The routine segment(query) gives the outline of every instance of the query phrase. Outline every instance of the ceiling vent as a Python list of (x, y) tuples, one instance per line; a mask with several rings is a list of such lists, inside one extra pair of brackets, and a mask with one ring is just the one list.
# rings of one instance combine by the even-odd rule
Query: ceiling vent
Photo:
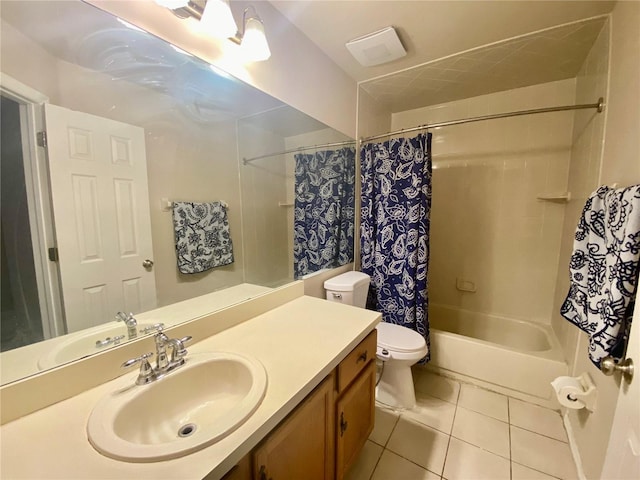
[(386, 28), (364, 36), (357, 38), (346, 43), (346, 47), (361, 65), (366, 66), (373, 66), (393, 61), (406, 55), (406, 51), (393, 27), (386, 27)]

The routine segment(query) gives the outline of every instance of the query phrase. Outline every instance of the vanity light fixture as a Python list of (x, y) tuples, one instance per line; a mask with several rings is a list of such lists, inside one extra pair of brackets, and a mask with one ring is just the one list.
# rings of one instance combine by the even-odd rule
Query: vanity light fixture
[(200, 22), (202, 28), (206, 31), (218, 38), (228, 38), (232, 37), (236, 34), (237, 28), (235, 21), (231, 12), (230, 6), (227, 0), (207, 0), (204, 9)]
[(181, 18), (195, 18), (199, 20), (203, 30), (218, 38), (226, 38), (240, 46), (243, 57), (248, 61), (260, 61), (267, 60), (271, 54), (264, 30), (264, 25), (253, 4), (243, 10), (242, 32), (238, 30), (231, 11), (228, 0), (154, 0), (157, 4), (172, 10), (175, 15)]
[[(264, 25), (254, 6), (251, 5), (243, 11), (243, 31), (237, 33), (235, 37), (230, 39), (234, 42), (240, 44), (245, 59), (251, 61), (260, 61), (267, 60), (271, 54), (264, 30)], [(251, 8), (254, 14), (247, 15)]]

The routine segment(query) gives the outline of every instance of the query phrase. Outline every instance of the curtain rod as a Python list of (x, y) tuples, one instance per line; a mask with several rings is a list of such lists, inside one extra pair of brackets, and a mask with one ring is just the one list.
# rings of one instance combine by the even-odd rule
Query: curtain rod
[(487, 120), (518, 116), (561, 111), (596, 108), (598, 113), (602, 112), (604, 108), (604, 99), (600, 97), (597, 103), (589, 104), (582, 104), (543, 108), (537, 109), (517, 111), (506, 113), (487, 115), (462, 119), (427, 124), (416, 127), (406, 129), (402, 129), (378, 135), (368, 137), (360, 139), (360, 144), (381, 138), (399, 134), (423, 130), (431, 128), (441, 127), (461, 124)]
[(262, 155), (249, 158), (243, 158), (243, 164), (246, 165), (255, 160), (296, 152), (300, 152), (326, 147), (340, 146), (345, 145), (354, 144), (356, 140), (349, 140), (351, 141), (336, 142), (304, 147), (300, 147), (279, 152)]

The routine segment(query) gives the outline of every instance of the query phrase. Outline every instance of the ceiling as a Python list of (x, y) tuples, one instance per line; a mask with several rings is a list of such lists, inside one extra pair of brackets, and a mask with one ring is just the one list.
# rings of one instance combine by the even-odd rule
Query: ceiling
[(516, 88), (575, 77), (581, 69), (583, 63), (606, 21), (607, 16), (597, 18), (553, 28), (482, 47), (421, 65), (390, 75), (361, 83), (361, 87), (373, 98), (393, 113)]
[[(348, 74), (357, 81), (363, 81), (409, 68), (478, 47), (555, 26), (609, 13), (615, 2), (611, 1), (457, 1), (349, 0), (271, 0), (272, 4)], [(408, 53), (405, 57), (389, 63), (372, 67), (362, 67), (350, 54), (344, 45), (348, 41), (381, 29), (387, 26), (395, 27)]]

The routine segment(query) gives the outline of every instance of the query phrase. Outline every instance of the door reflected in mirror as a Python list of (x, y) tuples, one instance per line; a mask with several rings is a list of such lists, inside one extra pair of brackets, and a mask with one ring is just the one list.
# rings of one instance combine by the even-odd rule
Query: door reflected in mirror
[[(142, 30), (131, 28), (112, 16), (80, 1), (3, 2), (1, 11), (2, 175), (2, 259), (1, 378), (3, 384), (58, 364), (95, 353), (95, 337), (126, 334), (127, 326), (115, 320), (117, 311), (132, 312), (147, 325), (168, 318), (174, 324), (250, 298), (319, 269), (330, 268), (353, 260), (353, 182), (355, 155), (354, 143), (346, 136)], [(189, 222), (189, 253), (197, 260), (228, 239), (233, 248), (231, 264), (213, 260), (210, 268), (189, 274), (179, 273), (175, 232), (186, 225), (172, 213), (172, 202), (190, 202), (197, 218), (198, 204), (225, 204), (224, 212)], [(200, 297), (196, 310), (181, 302)], [(17, 362), (30, 364), (16, 371)], [(51, 360), (51, 351), (63, 353)], [(50, 363), (38, 360), (49, 354)]]

